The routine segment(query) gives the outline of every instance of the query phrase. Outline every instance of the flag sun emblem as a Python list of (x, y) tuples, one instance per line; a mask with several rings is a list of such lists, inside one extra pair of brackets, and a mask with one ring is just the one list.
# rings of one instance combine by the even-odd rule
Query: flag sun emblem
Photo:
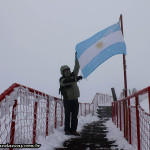
[(102, 42), (98, 42), (96, 45), (96, 47), (100, 49), (102, 46), (103, 45)]

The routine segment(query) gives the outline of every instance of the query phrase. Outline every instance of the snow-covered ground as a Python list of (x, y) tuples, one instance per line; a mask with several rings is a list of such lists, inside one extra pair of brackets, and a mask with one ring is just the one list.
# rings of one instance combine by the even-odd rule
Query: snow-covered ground
[[(64, 141), (74, 137), (76, 136), (69, 135), (65, 135), (63, 129), (63, 127), (58, 128), (60, 129), (55, 129), (53, 134), (50, 135), (45, 138), (46, 137), (40, 136), (39, 137), (37, 141), (38, 144), (41, 144), (41, 147), (37, 150), (53, 150), (55, 146), (56, 147), (61, 147), (61, 146)], [(100, 119), (96, 116), (92, 116), (91, 114), (87, 115), (86, 117), (84, 116), (80, 116), (78, 121), (79, 123), (78, 122), (78, 127), (77, 131), (80, 132), (85, 124), (88, 123), (90, 123), (94, 121), (98, 121)], [(26, 150), (30, 150), (28, 149), (23, 149)]]
[(114, 124), (111, 119), (106, 122), (106, 126), (108, 131), (107, 136), (108, 140), (114, 140), (116, 141), (115, 144), (118, 145), (118, 149), (131, 150), (135, 150), (135, 147), (134, 147), (128, 143), (126, 139), (124, 137), (123, 132), (118, 129), (120, 128), (117, 128)]
[[(41, 144), (41, 148), (40, 146), (39, 150), (53, 150), (55, 146), (56, 147), (61, 147), (61, 146), (64, 141), (74, 137), (75, 136), (69, 135), (64, 135), (63, 127), (59, 127), (61, 128), (54, 130), (54, 133), (50, 135), (45, 138), (45, 137), (40, 136), (37, 141), (38, 144)], [(128, 144), (128, 143), (124, 138), (123, 133), (112, 123), (111, 119), (105, 123), (108, 129), (107, 138), (111, 140), (116, 140), (116, 144), (118, 145), (118, 149), (131, 150), (135, 150), (135, 149), (132, 145)], [(81, 116), (79, 117), (78, 132), (80, 132), (85, 124), (88, 123), (92, 123), (93, 121), (97, 121), (100, 119), (96, 116), (93, 116), (90, 114), (85, 117), (86, 116)], [(25, 149), (28, 150), (30, 149)]]

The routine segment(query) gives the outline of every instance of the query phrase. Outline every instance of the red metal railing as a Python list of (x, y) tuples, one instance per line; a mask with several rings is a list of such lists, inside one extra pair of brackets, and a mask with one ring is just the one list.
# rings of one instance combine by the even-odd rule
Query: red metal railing
[[(124, 136), (129, 142), (131, 144), (136, 148), (139, 150), (149, 150), (150, 148), (150, 87), (148, 87), (136, 93), (134, 93), (134, 94), (116, 102), (112, 102), (112, 120), (116, 126), (120, 128), (120, 131), (123, 131), (124, 135)], [(140, 104), (139, 104), (141, 100), (147, 100), (149, 105), (149, 113), (145, 112), (145, 110), (141, 108)]]
[[(41, 92), (25, 86), (16, 83), (11, 86), (4, 92), (0, 95), (0, 144), (4, 144), (8, 143), (13, 144), (32, 144), (36, 143), (36, 141), (39, 135), (47, 136), (52, 133), (54, 128), (58, 128), (59, 126), (63, 126), (64, 118), (63, 104), (62, 100), (56, 97), (51, 96)], [(109, 104), (112, 100), (112, 97), (104, 94), (97, 93), (94, 98), (91, 104), (89, 103), (78, 103), (80, 104), (79, 111), (79, 115), (84, 116), (90, 114), (94, 115), (96, 111), (98, 105), (104, 105), (102, 104), (109, 102)]]
[(110, 96), (106, 94), (96, 93), (96, 94), (92, 102), (93, 103), (79, 103), (80, 107), (79, 108), (79, 115), (84, 116), (85, 116), (90, 113), (94, 115), (96, 113), (97, 107), (101, 105), (101, 106), (107, 104), (108, 106), (108, 102), (110, 105), (112, 101), (113, 101), (112, 96)]
[(36, 140), (39, 135), (44, 135), (46, 136), (53, 132), (53, 129), (63, 125), (63, 107), (62, 100), (58, 98), (54, 97), (28, 87), (16, 83), (11, 86), (4, 92), (0, 95), (0, 144), (4, 144), (8, 143), (13, 144), (35, 144)]

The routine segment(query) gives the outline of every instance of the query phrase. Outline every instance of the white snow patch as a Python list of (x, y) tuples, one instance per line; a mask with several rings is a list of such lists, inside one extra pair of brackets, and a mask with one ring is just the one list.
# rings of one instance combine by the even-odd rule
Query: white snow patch
[(80, 116), (78, 122), (78, 127), (77, 131), (80, 132), (83, 128), (84, 125), (88, 123), (91, 123), (95, 121), (98, 121), (100, 119), (96, 116), (97, 114), (93, 116), (90, 114), (86, 115), (88, 116)]
[(117, 142), (113, 143), (119, 146), (117, 147), (118, 149), (131, 150), (136, 150), (136, 148), (132, 146), (132, 145), (128, 143), (126, 139), (124, 137), (123, 132), (119, 130), (120, 129), (116, 127), (113, 123), (111, 119), (109, 120), (105, 123), (105, 124), (107, 128), (108, 132), (106, 136), (108, 139), (108, 140), (112, 141), (110, 140), (114, 140)]

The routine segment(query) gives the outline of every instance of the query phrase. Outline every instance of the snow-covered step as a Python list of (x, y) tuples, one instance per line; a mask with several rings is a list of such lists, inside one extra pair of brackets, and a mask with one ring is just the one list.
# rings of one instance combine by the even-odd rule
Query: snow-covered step
[(112, 117), (112, 107), (110, 106), (99, 106), (97, 110), (98, 115), (101, 119), (102, 116), (102, 118), (107, 117)]

